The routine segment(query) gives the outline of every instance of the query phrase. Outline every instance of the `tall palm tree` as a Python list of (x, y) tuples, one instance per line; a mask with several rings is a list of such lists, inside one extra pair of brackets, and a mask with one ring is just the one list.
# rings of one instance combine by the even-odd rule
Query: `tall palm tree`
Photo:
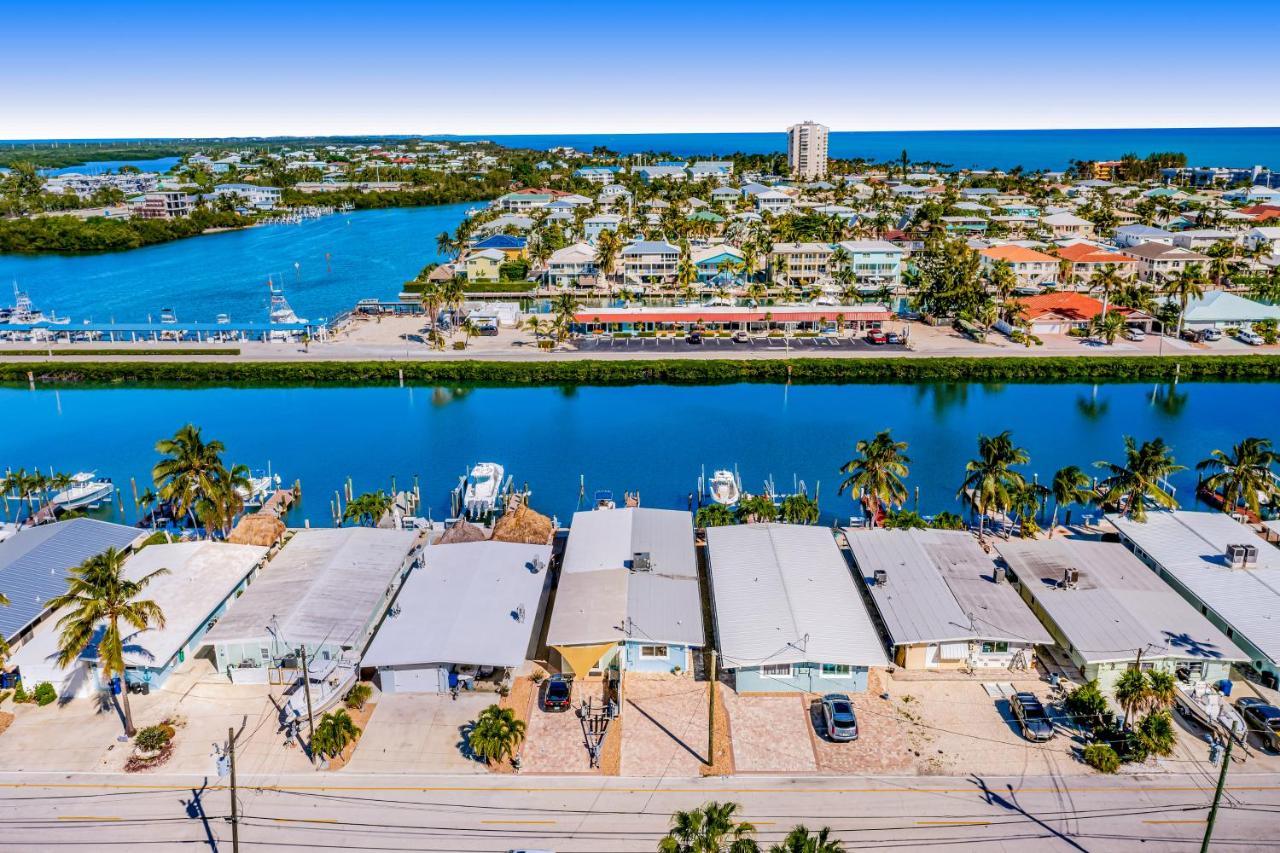
[(611, 229), (606, 229), (600, 232), (596, 242), (596, 248), (595, 261), (597, 269), (607, 285), (614, 272), (617, 259), (621, 250), (621, 242), (615, 232)]
[[(160, 607), (153, 601), (139, 598), (146, 587), (157, 577), (169, 573), (164, 567), (135, 580), (127, 578), (123, 571), (124, 555), (113, 547), (103, 553), (90, 558), (74, 570), (68, 580), (68, 591), (50, 601), (48, 607), (53, 610), (69, 610), (57, 621), (59, 654), (57, 664), (65, 669), (96, 641), (98, 665), (107, 681), (118, 676), (123, 683), (125, 672), (124, 647), (129, 635), (122, 634), (122, 623), (138, 632), (165, 626), (165, 619)], [(126, 736), (132, 737), (135, 732), (126, 688), (119, 693)]]
[(856, 500), (859, 493), (872, 504), (871, 521), (873, 525), (885, 506), (904, 503), (909, 495), (903, 481), (909, 474), (910, 457), (906, 456), (907, 442), (894, 441), (890, 429), (879, 432), (872, 440), (859, 440), (855, 445), (855, 457), (844, 464), (840, 470), (846, 477), (839, 487), (838, 494), (843, 494), (848, 488)]
[(376, 526), (381, 519), (392, 506), (393, 498), (380, 489), (376, 491), (364, 493), (352, 499), (344, 508), (343, 517), (344, 522), (352, 521), (361, 526)]
[(1012, 508), (1016, 491), (1025, 486), (1025, 477), (1012, 466), (1026, 464), (1029, 460), (1029, 455), (1025, 449), (1013, 444), (1011, 431), (1007, 430), (995, 436), (980, 435), (978, 439), (978, 456), (967, 463), (965, 469), (966, 475), (956, 496), (969, 505), (979, 515), (979, 537), (983, 534), (984, 517), (994, 511), (1006, 513)]
[(156, 451), (165, 457), (153, 466), (152, 477), (161, 499), (170, 505), (176, 517), (189, 516), (194, 522), (196, 503), (214, 490), (216, 480), (224, 470), (221, 456), (225, 449), (221, 441), (213, 440), (205, 443), (200, 428), (188, 423), (179, 429), (172, 438), (159, 440), (155, 446)]
[(1222, 495), (1222, 511), (1230, 513), (1243, 505), (1256, 515), (1260, 513), (1260, 496), (1272, 496), (1276, 494), (1276, 482), (1272, 475), (1271, 467), (1278, 459), (1269, 439), (1250, 437), (1234, 445), (1230, 453), (1216, 448), (1209, 457), (1196, 464), (1196, 470), (1214, 472), (1204, 480), (1204, 486)]
[(513, 755), (524, 740), (526, 731), (526, 723), (518, 717), (512, 709), (491, 705), (482, 711), (468, 733), (467, 744), (472, 753), (488, 763), (500, 761)]
[(820, 514), (819, 507), (816, 501), (804, 494), (793, 494), (784, 498), (779, 508), (779, 517), (783, 522), (793, 524), (815, 524), (818, 520)]
[(575, 320), (575, 315), (581, 305), (576, 296), (570, 293), (562, 293), (557, 296), (551, 305), (554, 318), (553, 327), (558, 342), (567, 339), (572, 330)]
[(1131, 436), (1124, 436), (1125, 460), (1123, 465), (1100, 460), (1095, 466), (1108, 471), (1109, 475), (1099, 486), (1099, 493), (1103, 495), (1101, 502), (1104, 507), (1119, 510), (1135, 521), (1142, 522), (1146, 520), (1146, 505), (1148, 501), (1169, 509), (1176, 509), (1178, 505), (1176, 500), (1162, 484), (1168, 476), (1185, 468), (1175, 463), (1171, 450), (1160, 437), (1138, 445)]
[(1101, 291), (1103, 295), (1103, 304), (1102, 313), (1105, 314), (1108, 310), (1111, 294), (1124, 285), (1124, 279), (1115, 263), (1107, 263), (1094, 271), (1088, 282), (1088, 286), (1091, 291)]
[(1171, 275), (1164, 284), (1165, 294), (1177, 300), (1180, 308), (1177, 331), (1180, 337), (1183, 328), (1185, 315), (1188, 303), (1192, 299), (1198, 299), (1203, 297), (1206, 278), (1199, 264), (1189, 264), (1186, 268)]
[(751, 836), (756, 832), (752, 823), (735, 821), (734, 817), (739, 808), (738, 804), (730, 802), (709, 802), (701, 807), (688, 811), (677, 811), (671, 816), (672, 826), (667, 835), (658, 844), (658, 853), (758, 853), (759, 847)]
[(245, 500), (253, 491), (249, 468), (241, 463), (227, 468), (222, 468), (212, 477), (209, 490), (198, 499), (195, 506), (195, 513), (211, 536), (218, 530), (224, 537), (229, 534), (237, 516), (244, 510)]
[(829, 827), (823, 827), (815, 833), (811, 832), (804, 825), (796, 825), (781, 842), (770, 847), (770, 853), (844, 853), (845, 847), (837, 840), (830, 837), (831, 831)]
[(1048, 536), (1052, 538), (1057, 526), (1059, 511), (1063, 505), (1076, 504), (1086, 505), (1094, 499), (1091, 479), (1082, 469), (1074, 465), (1068, 465), (1055, 472), (1050, 489), (1055, 503)]
[(437, 235), (436, 242), (436, 250), (439, 255), (447, 257), (452, 255), (458, 247), (460, 241), (455, 242), (449, 232), (446, 230)]

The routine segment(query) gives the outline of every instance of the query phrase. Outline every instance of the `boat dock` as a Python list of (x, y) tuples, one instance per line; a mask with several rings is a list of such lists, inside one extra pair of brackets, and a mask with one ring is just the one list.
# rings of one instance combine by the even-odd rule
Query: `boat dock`
[(182, 341), (204, 343), (248, 341), (295, 340), (305, 335), (315, 340), (324, 340), (328, 333), (328, 324), (323, 321), (301, 321), (294, 323), (222, 323), (200, 322), (150, 323), (85, 323), (81, 325), (42, 323), (0, 323), (0, 340), (55, 342), (80, 342), (135, 343), (155, 341)]

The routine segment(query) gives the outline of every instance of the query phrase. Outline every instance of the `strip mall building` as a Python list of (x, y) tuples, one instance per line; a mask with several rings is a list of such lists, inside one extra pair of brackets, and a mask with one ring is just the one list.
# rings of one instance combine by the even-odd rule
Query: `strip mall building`
[(812, 305), (768, 306), (749, 308), (729, 306), (682, 306), (670, 307), (650, 306), (619, 308), (583, 309), (574, 314), (576, 329), (582, 332), (624, 332), (689, 331), (696, 329), (707, 331), (767, 331), (771, 330), (806, 331), (840, 328), (858, 330), (878, 328), (892, 318), (891, 312), (882, 305), (865, 304), (848, 306), (816, 306)]

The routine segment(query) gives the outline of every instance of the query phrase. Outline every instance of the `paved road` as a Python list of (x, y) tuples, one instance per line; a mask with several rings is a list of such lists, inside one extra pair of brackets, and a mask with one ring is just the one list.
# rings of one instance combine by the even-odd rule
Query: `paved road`
[[(851, 848), (1107, 851), (1198, 849), (1214, 780), (1199, 774), (1107, 777), (933, 778), (767, 778), (634, 780), (579, 777), (456, 777), (354, 776), (344, 775), (275, 778), (268, 789), (253, 789), (262, 780), (242, 780), (240, 842), (244, 851), (351, 850), (495, 851), (532, 847), (560, 851), (654, 851), (672, 811), (714, 799), (738, 801), (766, 844), (779, 840), (795, 823), (830, 827)], [(229, 791), (214, 779), (201, 790), (200, 780), (183, 777), (2, 774), (0, 778), (0, 850), (230, 850)], [(1280, 773), (1235, 774), (1217, 824), (1214, 850), (1275, 849), (1280, 808)]]

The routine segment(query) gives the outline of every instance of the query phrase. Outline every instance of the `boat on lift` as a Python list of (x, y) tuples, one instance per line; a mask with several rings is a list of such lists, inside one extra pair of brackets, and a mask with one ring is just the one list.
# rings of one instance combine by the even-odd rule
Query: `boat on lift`
[(606, 490), (599, 490), (594, 493), (594, 509), (603, 510), (616, 509), (616, 502), (612, 491)]
[(159, 315), (159, 323), (163, 325), (173, 325), (177, 323), (178, 319), (173, 308), (161, 308)]
[(283, 287), (274, 285), (273, 281), (269, 277), (268, 282), (270, 296), (269, 313), (268, 319), (270, 323), (289, 324), (304, 323), (307, 322), (298, 316), (285, 297)]
[(742, 493), (740, 480), (735, 472), (725, 469), (715, 471), (710, 481), (710, 495), (713, 501), (719, 504), (731, 507), (736, 505), (741, 499)]
[(505, 470), (501, 464), (492, 462), (481, 462), (472, 467), (466, 476), (461, 477), (458, 485), (453, 492), (455, 515), (475, 521), (485, 521), (502, 507), (504, 493), (509, 489), (510, 482), (505, 489), (503, 481)]
[(104, 501), (109, 502), (115, 494), (115, 487), (110, 478), (98, 478), (94, 472), (79, 472), (72, 477), (70, 485), (52, 497), (51, 502), (56, 508), (67, 511), (98, 508)]
[(281, 485), (281, 477), (277, 474), (273, 474), (269, 471), (265, 472), (258, 471), (250, 475), (248, 488), (237, 488), (237, 493), (246, 508), (262, 506)]

